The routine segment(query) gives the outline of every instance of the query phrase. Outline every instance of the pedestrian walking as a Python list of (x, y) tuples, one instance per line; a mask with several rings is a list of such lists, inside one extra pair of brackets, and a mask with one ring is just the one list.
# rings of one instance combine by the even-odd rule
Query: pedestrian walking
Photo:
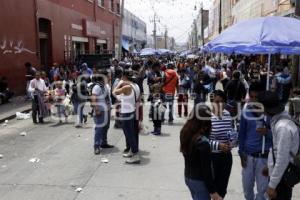
[(77, 116), (76, 121), (75, 127), (77, 128), (81, 128), (82, 127), (84, 122), (86, 123), (87, 121), (87, 115), (84, 114), (84, 107), (86, 102), (88, 98), (87, 82), (85, 78), (86, 77), (80, 76), (77, 80), (72, 86), (72, 91), (71, 100), (73, 104), (74, 110), (74, 114)]
[(225, 89), (225, 93), (228, 100), (226, 107), (226, 109), (230, 112), (232, 117), (236, 117), (238, 113), (238, 109), (239, 105), (244, 102), (247, 92), (246, 88), (241, 80), (241, 73), (238, 71), (234, 71), (233, 74), (233, 79), (229, 81)]
[(277, 66), (275, 75), (273, 79), (272, 86), (272, 91), (275, 91), (281, 103), (285, 104), (288, 102), (290, 95), (290, 94), (292, 87), (292, 77), (289, 73), (289, 72), (288, 68), (285, 68), (281, 66)]
[(63, 85), (62, 81), (56, 81), (55, 85), (56, 87), (56, 89), (54, 91), (54, 95), (55, 105), (57, 109), (57, 116), (60, 124), (61, 122), (62, 124), (62, 118), (61, 120), (62, 114), (65, 118), (65, 122), (67, 122), (67, 116), (68, 118), (66, 111), (65, 104), (64, 106), (64, 101), (66, 97), (66, 91), (63, 87)]
[[(40, 72), (36, 72), (35, 74), (35, 78), (30, 81), (28, 91), (31, 95), (32, 101), (32, 115), (33, 123), (36, 124), (39, 122), (40, 123), (44, 123), (44, 117), (48, 116), (48, 109), (45, 103), (44, 96), (45, 94), (48, 90), (43, 79), (41, 79), (41, 74)], [(38, 122), (37, 120), (38, 117)]]
[[(239, 154), (241, 159), (242, 171), (242, 179), (244, 194), (246, 200), (265, 200), (265, 196), (264, 196), (268, 186), (268, 177), (264, 176), (263, 173), (264, 170), (267, 166), (267, 160), (270, 149), (272, 145), (272, 135), (271, 131), (267, 129), (267, 123), (262, 112), (258, 112), (262, 110), (262, 108), (258, 106), (257, 97), (258, 93), (263, 91), (263, 86), (257, 82), (255, 82), (250, 85), (249, 94), (249, 102), (245, 106), (241, 114), (239, 137)], [(254, 188), (255, 182), (257, 187), (257, 194), (254, 194)]]
[(258, 101), (263, 104), (264, 108), (265, 114), (271, 117), (271, 129), (273, 137), (273, 146), (269, 154), (268, 161), (269, 177), (269, 182), (267, 192), (268, 197), (273, 200), (291, 200), (292, 198), (293, 185), (286, 178), (288, 173), (291, 173), (291, 163), (293, 163), (293, 156), (291, 155), (296, 155), (299, 149), (299, 129), (295, 123), (285, 110), (285, 106), (280, 100), (277, 94), (273, 92), (268, 91), (258, 94)]
[(163, 83), (163, 87), (162, 88), (165, 96), (164, 99), (165, 102), (168, 106), (168, 122), (169, 124), (173, 124), (174, 119), (173, 112), (173, 108), (176, 90), (176, 89), (178, 85), (178, 76), (175, 70), (174, 69), (174, 65), (173, 63), (169, 63), (164, 73)]
[[(160, 63), (158, 62), (154, 62), (151, 67), (151, 70), (148, 72), (147, 77), (147, 82), (149, 87), (149, 91), (150, 93), (148, 99), (149, 102), (153, 102), (153, 97), (154, 89), (157, 90), (159, 90), (160, 93), (164, 93), (162, 91), (162, 74), (160, 71)], [(151, 114), (152, 110), (150, 107), (149, 118), (149, 119), (153, 119), (152, 118), (153, 113), (152, 112)], [(162, 121), (164, 121), (164, 117), (163, 115)]]
[(233, 159), (232, 161), (232, 155), (231, 151), (232, 147), (230, 144), (230, 140), (228, 137), (228, 133), (233, 130), (232, 123), (232, 118), (230, 114), (224, 107), (226, 103), (227, 98), (224, 92), (219, 90), (214, 91), (213, 110), (211, 119), (212, 127), (212, 131), (210, 137), (210, 142), (212, 149), (212, 160), (214, 172), (214, 183), (217, 192), (220, 196), (224, 198), (227, 193), (227, 188), (231, 171)]
[(189, 77), (186, 73), (186, 70), (181, 70), (179, 73), (178, 85), (177, 89), (178, 99), (178, 113), (179, 117), (182, 117), (182, 106), (184, 110), (184, 117), (187, 117), (188, 115), (188, 101), (189, 95), (188, 97), (188, 92), (191, 86), (191, 82)]
[(160, 85), (154, 85), (152, 89), (153, 94), (152, 92), (151, 109), (151, 118), (153, 119), (153, 123), (154, 131), (150, 133), (154, 135), (161, 135), (161, 131), (162, 123), (164, 116), (163, 116), (165, 112), (166, 108), (166, 107), (164, 104), (164, 96), (161, 92), (161, 88)]
[(180, 135), (180, 149), (184, 157), (185, 163), (185, 182), (189, 189), (193, 200), (221, 200), (222, 198), (217, 192), (216, 186), (214, 182), (212, 166), (212, 155), (209, 140), (211, 129), (211, 112), (208, 107), (203, 105), (195, 106), (190, 117), (181, 130)]

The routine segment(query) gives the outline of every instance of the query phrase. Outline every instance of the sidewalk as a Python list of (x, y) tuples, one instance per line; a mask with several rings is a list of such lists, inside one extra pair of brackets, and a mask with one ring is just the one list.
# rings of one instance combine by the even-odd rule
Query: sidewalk
[(31, 101), (25, 101), (25, 97), (21, 96), (20, 97), (16, 97), (12, 99), (9, 103), (7, 103), (0, 105), (0, 123), (4, 122), (5, 120), (9, 120), (15, 118), (16, 116), (16, 112), (29, 112), (31, 109)]

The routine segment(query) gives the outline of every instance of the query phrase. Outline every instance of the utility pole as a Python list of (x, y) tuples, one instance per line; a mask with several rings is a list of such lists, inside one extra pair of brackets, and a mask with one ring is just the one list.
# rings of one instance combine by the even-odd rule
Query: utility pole
[(194, 35), (195, 39), (194, 37), (195, 41), (195, 48), (198, 48), (198, 31), (197, 22), (198, 21), (194, 20)]
[(160, 21), (156, 19), (156, 13), (154, 13), (154, 17), (152, 21), (150, 21), (154, 23), (153, 35), (154, 45), (154, 49), (157, 49), (157, 24), (156, 23)]
[(204, 26), (203, 28), (204, 24), (204, 20), (203, 17), (204, 15), (203, 2), (201, 2), (201, 32), (202, 46), (203, 46), (205, 42), (204, 39)]
[(219, 11), (219, 35), (222, 31), (222, 0), (220, 0)]
[(168, 47), (168, 30), (166, 27), (165, 34), (165, 49), (169, 48)]
[(120, 0), (120, 4), (122, 1), (121, 7), (121, 11), (120, 15), (121, 15), (120, 25), (119, 42), (119, 46), (118, 59), (121, 60), (122, 56), (122, 34), (123, 28), (124, 14), (125, 4), (125, 0)]

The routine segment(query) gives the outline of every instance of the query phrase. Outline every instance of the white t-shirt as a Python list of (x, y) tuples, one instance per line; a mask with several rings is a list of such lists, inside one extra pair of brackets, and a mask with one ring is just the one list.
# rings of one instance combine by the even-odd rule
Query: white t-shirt
[(108, 98), (107, 95), (109, 95), (108, 91), (105, 86), (103, 87), (102, 87), (98, 84), (97, 84), (93, 87), (92, 91), (92, 95), (95, 95), (97, 98), (97, 105), (93, 105), (96, 106), (98, 106), (100, 111), (107, 111), (109, 109), (110, 105), (106, 98)]

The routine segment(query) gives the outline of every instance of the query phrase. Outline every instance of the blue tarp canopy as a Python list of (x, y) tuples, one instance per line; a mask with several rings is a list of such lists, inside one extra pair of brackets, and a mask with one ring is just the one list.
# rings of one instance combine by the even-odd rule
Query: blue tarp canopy
[(205, 45), (204, 49), (207, 49), (211, 52), (244, 54), (273, 54), (277, 53), (284, 54), (300, 54), (300, 20), (293, 18), (287, 17), (283, 17), (271, 16), (269, 17), (262, 17), (249, 20), (238, 23), (227, 29), (223, 32), (216, 38), (212, 41)]
[(172, 54), (172, 51), (168, 49), (158, 49), (157, 52), (159, 55), (168, 55)]
[(192, 54), (192, 51), (190, 50), (186, 50), (182, 52), (181, 52), (179, 56), (182, 57), (186, 57), (188, 55)]
[(129, 42), (129, 41), (124, 39), (122, 39), (122, 47), (127, 51), (129, 51), (129, 45), (130, 47)]
[(146, 49), (142, 49), (140, 52), (140, 56), (150, 56), (157, 55), (157, 51), (155, 49), (151, 48), (144, 48)]

